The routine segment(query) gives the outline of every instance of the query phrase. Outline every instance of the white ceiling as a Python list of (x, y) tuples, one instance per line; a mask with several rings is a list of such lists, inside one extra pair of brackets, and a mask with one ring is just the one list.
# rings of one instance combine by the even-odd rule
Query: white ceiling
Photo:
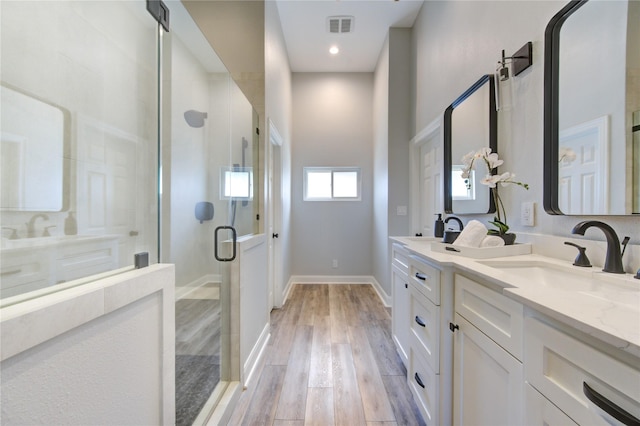
[[(377, 60), (390, 27), (412, 27), (423, 1), (422, 0), (276, 0), (280, 17), (292, 72), (370, 72), (374, 71)], [(327, 28), (327, 17), (337, 15), (354, 16), (353, 32), (346, 34), (330, 34)], [(330, 55), (329, 48), (333, 45), (339, 46), (340, 52), (336, 55)]]

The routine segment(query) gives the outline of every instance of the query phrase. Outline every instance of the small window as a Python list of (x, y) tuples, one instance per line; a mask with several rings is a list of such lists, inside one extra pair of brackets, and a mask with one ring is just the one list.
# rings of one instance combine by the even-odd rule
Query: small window
[(331, 201), (360, 200), (360, 168), (355, 168), (308, 167), (304, 167), (304, 201)]
[(220, 185), (221, 183), (220, 199), (235, 199), (248, 200), (252, 199), (253, 193), (253, 175), (251, 167), (239, 168), (241, 167), (223, 167), (220, 171)]
[(451, 174), (452, 178), (451, 180), (452, 198), (454, 200), (475, 200), (476, 197), (474, 184), (475, 180), (475, 170), (471, 170), (468, 178), (462, 178), (462, 173), (464, 169), (464, 165), (453, 165)]

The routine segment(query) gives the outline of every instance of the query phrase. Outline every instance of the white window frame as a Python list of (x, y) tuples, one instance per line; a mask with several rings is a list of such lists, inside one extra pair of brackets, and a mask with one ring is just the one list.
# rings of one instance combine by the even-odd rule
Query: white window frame
[[(476, 181), (475, 170), (471, 170), (468, 178), (464, 179), (460, 176), (465, 168), (465, 165), (452, 165), (451, 175), (452, 189), (452, 199), (460, 201), (472, 201), (476, 199), (476, 190), (475, 185)], [(466, 195), (456, 194), (454, 192), (453, 187), (456, 183), (460, 185), (466, 184), (467, 190)]]
[[(224, 166), (220, 168), (220, 176), (219, 180), (220, 188), (220, 200), (246, 200), (251, 201), (253, 198), (253, 171), (252, 167), (240, 167), (236, 166), (232, 167), (226, 167)], [(247, 189), (248, 196), (237, 196), (233, 194), (228, 194), (229, 187), (226, 187), (227, 183), (228, 174), (232, 175), (236, 173), (240, 175), (246, 175), (247, 181)]]
[[(361, 185), (362, 175), (360, 167), (303, 167), (303, 201), (361, 201)], [(331, 172), (332, 197), (307, 197), (307, 177), (309, 172)], [(353, 172), (357, 173), (357, 197), (333, 197), (333, 175), (337, 172)]]

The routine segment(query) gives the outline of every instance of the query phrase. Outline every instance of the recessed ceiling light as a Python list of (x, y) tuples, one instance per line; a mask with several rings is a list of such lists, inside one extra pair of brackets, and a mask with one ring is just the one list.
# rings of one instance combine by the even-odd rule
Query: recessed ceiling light
[(335, 55), (339, 53), (339, 48), (336, 46), (332, 46), (329, 50), (329, 52), (333, 55)]

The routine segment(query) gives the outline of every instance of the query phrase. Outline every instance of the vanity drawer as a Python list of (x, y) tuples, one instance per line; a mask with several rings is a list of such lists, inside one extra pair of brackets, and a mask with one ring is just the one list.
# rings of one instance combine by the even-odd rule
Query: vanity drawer
[(523, 305), (514, 301), (495, 291), (460, 274), (455, 274), (455, 311), (465, 318), (517, 359), (522, 361), (523, 341)]
[(436, 305), (440, 305), (440, 271), (437, 269), (423, 262), (417, 256), (411, 256), (409, 278), (415, 285), (418, 290)]
[(51, 262), (50, 257), (47, 253), (36, 250), (20, 249), (18, 250), (3, 250), (0, 254), (0, 296), (3, 298), (12, 296), (43, 288), (50, 285), (51, 267)]
[(435, 425), (439, 424), (438, 412), (439, 396), (438, 387), (439, 376), (434, 373), (419, 350), (412, 344), (410, 349), (409, 362), (409, 368), (407, 382), (425, 422), (429, 425)]
[(585, 384), (589, 386), (592, 390), (637, 419), (640, 419), (640, 371), (614, 358), (535, 318), (527, 317), (525, 321), (525, 346), (527, 357), (525, 364), (525, 379), (578, 424), (591, 425), (608, 425), (607, 415), (587, 398)]
[(413, 284), (409, 287), (410, 293), (410, 301), (409, 312), (404, 315), (409, 315), (410, 327), (416, 351), (420, 351), (424, 357), (426, 361), (436, 374), (439, 372), (439, 307), (435, 305), (417, 290)]
[(401, 244), (395, 243), (392, 246), (392, 265), (396, 266), (401, 271), (405, 274), (409, 274), (409, 254), (407, 250)]

